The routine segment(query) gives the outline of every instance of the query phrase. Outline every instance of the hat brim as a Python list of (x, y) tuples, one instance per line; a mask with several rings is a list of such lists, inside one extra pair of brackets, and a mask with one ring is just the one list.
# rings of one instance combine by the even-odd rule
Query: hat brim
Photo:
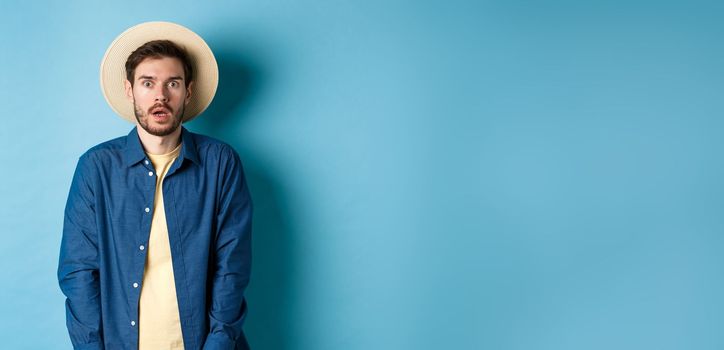
[(109, 105), (118, 115), (132, 123), (136, 122), (133, 105), (126, 96), (124, 83), (126, 79), (125, 63), (132, 52), (142, 45), (153, 40), (169, 40), (185, 49), (192, 63), (194, 74), (193, 88), (190, 100), (185, 109), (183, 122), (187, 122), (202, 113), (209, 105), (213, 99), (218, 85), (218, 66), (212, 51), (203, 39), (191, 30), (175, 23), (167, 22), (146, 22), (129, 28), (115, 39), (108, 48), (102, 60), (100, 67), (100, 83), (102, 92)]

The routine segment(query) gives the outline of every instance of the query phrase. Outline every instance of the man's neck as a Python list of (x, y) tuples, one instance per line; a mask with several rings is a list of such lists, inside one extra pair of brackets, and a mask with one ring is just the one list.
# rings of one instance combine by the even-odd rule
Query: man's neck
[(150, 134), (138, 124), (136, 126), (139, 138), (144, 149), (148, 153), (157, 155), (158, 154), (165, 154), (174, 150), (180, 144), (181, 125), (172, 133), (166, 136), (157, 136)]

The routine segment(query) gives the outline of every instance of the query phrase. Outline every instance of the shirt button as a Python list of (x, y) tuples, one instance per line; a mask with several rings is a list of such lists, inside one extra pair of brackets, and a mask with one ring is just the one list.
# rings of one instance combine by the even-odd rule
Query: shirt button
[(144, 160), (144, 161), (145, 164), (149, 164), (149, 161), (148, 160)]
[(135, 283), (134, 281), (133, 286), (134, 288), (138, 288), (138, 283)]
[(134, 326), (136, 325), (136, 322), (135, 321), (131, 321), (131, 325)]
[(149, 171), (148, 175), (151, 176), (153, 176), (153, 172)]
[(140, 250), (144, 250), (145, 249), (144, 245), (140, 245), (139, 248)]
[(147, 206), (145, 209), (145, 213), (146, 211), (148, 213), (150, 210)]

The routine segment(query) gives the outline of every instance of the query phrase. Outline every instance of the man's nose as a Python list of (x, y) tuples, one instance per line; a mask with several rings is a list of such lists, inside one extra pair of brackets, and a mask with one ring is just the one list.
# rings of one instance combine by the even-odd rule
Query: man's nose
[(168, 100), (168, 91), (166, 87), (162, 85), (160, 85), (156, 90), (155, 95), (156, 93), (156, 97), (155, 100), (158, 101), (167, 102)]

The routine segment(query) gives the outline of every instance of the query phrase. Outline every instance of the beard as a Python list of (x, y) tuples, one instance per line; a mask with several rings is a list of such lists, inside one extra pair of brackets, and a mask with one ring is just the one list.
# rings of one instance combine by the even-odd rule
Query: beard
[[(167, 136), (173, 133), (180, 125), (183, 119), (183, 115), (186, 107), (182, 104), (179, 113), (175, 113), (166, 103), (153, 105), (148, 111), (144, 111), (134, 102), (134, 113), (139, 125), (150, 134), (156, 136)], [(170, 125), (154, 127), (149, 125), (149, 121), (151, 118), (151, 110), (158, 107), (162, 107), (170, 111), (171, 117), (171, 121)]]

